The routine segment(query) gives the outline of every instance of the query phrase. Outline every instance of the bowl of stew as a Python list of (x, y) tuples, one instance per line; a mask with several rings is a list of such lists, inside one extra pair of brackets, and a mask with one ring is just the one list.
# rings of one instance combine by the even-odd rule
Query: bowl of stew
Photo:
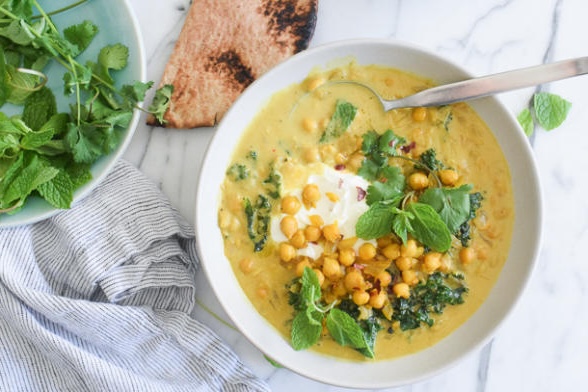
[(208, 148), (199, 179), (195, 221), (201, 261), (214, 292), (236, 327), (266, 356), (297, 373), (328, 384), (357, 388), (384, 388), (413, 383), (443, 371), (486, 344), (515, 307), (532, 274), (540, 248), (542, 220), (541, 192), (536, 166), (528, 142), (513, 115), (494, 97), (436, 107), (401, 109), (385, 112), (375, 94), (391, 99), (413, 94), (426, 88), (471, 77), (469, 72), (429, 51), (399, 41), (370, 39), (337, 42), (304, 51), (272, 69), (249, 87), (223, 118)]

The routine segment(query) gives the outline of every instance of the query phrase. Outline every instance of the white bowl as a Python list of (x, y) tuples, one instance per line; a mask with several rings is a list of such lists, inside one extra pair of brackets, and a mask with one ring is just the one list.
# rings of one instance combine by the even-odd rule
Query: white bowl
[(540, 247), (542, 223), (542, 202), (537, 170), (529, 144), (515, 118), (496, 98), (490, 97), (471, 102), (472, 106), (494, 132), (510, 166), (515, 203), (515, 218), (511, 250), (499, 278), (487, 299), (469, 320), (450, 335), (428, 349), (398, 359), (356, 363), (325, 356), (312, 351), (294, 351), (287, 340), (276, 331), (255, 309), (242, 290), (223, 251), (223, 241), (220, 230), (216, 227), (220, 188), (236, 144), (242, 132), (273, 93), (305, 78), (312, 69), (318, 66), (327, 68), (338, 60), (351, 57), (361, 64), (378, 64), (406, 70), (441, 83), (472, 77), (467, 71), (428, 51), (403, 43), (387, 40), (353, 40), (320, 46), (300, 53), (271, 70), (250, 86), (231, 108), (219, 125), (208, 149), (201, 171), (197, 195), (196, 216), (196, 231), (202, 265), (218, 299), (238, 329), (259, 349), (282, 365), (304, 376), (326, 383), (346, 387), (375, 389), (413, 383), (443, 371), (487, 343), (518, 302), (532, 274)]
[[(99, 2), (88, 2), (52, 17), (55, 24), (61, 30), (66, 27), (87, 20), (91, 21), (99, 27), (99, 31), (89, 47), (77, 59), (83, 64), (88, 60), (95, 61), (100, 50), (103, 46), (121, 43), (129, 48), (128, 66), (115, 74), (116, 85), (129, 84), (135, 81), (146, 81), (146, 62), (141, 34), (138, 22), (127, 0), (114, 0), (108, 2), (108, 6)], [(72, 206), (86, 196), (103, 180), (126, 149), (131, 140), (139, 120), (140, 112), (136, 110), (129, 126), (125, 131), (120, 143), (110, 154), (102, 157), (91, 166), (92, 179), (75, 191)], [(23, 209), (12, 215), (4, 214), (0, 216), (0, 228), (33, 223), (47, 218), (63, 210), (56, 209), (40, 197), (29, 197)], [(48, 85), (55, 92), (59, 112), (68, 111), (71, 99), (63, 97), (63, 68), (58, 65), (50, 65), (46, 71), (49, 78)], [(39, 3), (47, 12), (71, 5), (71, 0), (44, 0)], [(21, 112), (23, 108), (2, 108), (9, 114)]]

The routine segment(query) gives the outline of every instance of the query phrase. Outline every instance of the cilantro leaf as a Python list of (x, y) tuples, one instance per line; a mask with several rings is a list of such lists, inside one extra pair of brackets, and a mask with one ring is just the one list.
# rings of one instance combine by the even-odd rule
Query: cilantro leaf
[(379, 174), (383, 177), (380, 181), (376, 181), (369, 185), (367, 189), (367, 194), (366, 203), (369, 205), (379, 201), (402, 198), (404, 194), (405, 184), (405, 178), (400, 168), (393, 166), (388, 166), (379, 170)]
[(98, 62), (106, 69), (120, 70), (126, 67), (128, 61), (129, 53), (128, 48), (121, 44), (114, 44), (102, 48), (98, 56)]
[(159, 124), (165, 124), (166, 122), (164, 116), (168, 109), (171, 102), (171, 97), (173, 93), (174, 86), (170, 84), (162, 86), (156, 92), (152, 102), (148, 109), (153, 115)]
[(352, 104), (346, 101), (340, 99), (336, 101), (335, 111), (320, 139), (320, 143), (328, 142), (341, 136), (347, 130), (354, 119), (358, 109)]
[(71, 43), (76, 46), (77, 51), (73, 53), (73, 57), (75, 57), (84, 51), (90, 44), (98, 32), (98, 26), (87, 20), (79, 24), (73, 25), (63, 30), (63, 34), (66, 39)]
[(447, 226), (451, 233), (455, 233), (458, 229), (470, 216), (470, 197), (469, 193), (473, 187), (469, 183), (456, 188), (429, 188), (419, 197), (419, 202), (430, 205), (436, 211)]

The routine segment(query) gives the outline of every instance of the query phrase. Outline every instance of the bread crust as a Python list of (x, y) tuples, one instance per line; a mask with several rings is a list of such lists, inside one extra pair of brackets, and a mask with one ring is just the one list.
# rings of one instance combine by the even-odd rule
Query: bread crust
[(174, 87), (170, 106), (164, 117), (166, 124), (159, 124), (153, 116), (148, 116), (147, 123), (173, 128), (191, 128), (213, 126), (218, 123), (228, 109), (246, 87), (268, 70), (290, 56), (307, 48), (312, 37), (316, 23), (318, 0), (193, 0), (177, 42), (165, 68), (159, 87), (171, 83)]

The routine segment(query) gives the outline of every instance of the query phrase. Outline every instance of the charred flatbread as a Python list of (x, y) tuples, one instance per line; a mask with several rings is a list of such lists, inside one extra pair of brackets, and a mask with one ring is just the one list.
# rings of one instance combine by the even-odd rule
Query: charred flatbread
[(165, 124), (159, 124), (153, 116), (146, 121), (152, 125), (161, 125), (172, 128), (193, 128), (215, 125), (245, 88), (265, 72), (290, 56), (307, 48), (312, 37), (316, 23), (318, 0), (193, 0), (177, 42), (164, 70), (160, 85), (172, 84), (174, 88), (169, 108), (164, 116)]

